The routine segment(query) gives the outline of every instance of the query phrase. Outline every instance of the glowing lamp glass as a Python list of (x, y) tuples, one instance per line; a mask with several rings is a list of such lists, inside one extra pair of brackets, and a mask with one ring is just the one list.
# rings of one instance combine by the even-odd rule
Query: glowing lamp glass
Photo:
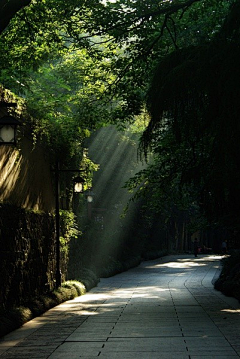
[(74, 179), (74, 192), (78, 193), (82, 193), (83, 191), (84, 179), (80, 177), (78, 177)]
[(93, 202), (93, 196), (92, 195), (88, 195), (87, 198), (87, 202), (89, 203)]
[(20, 122), (11, 116), (5, 116), (1, 118), (0, 119), (0, 144), (8, 144), (12, 145), (16, 144), (16, 134), (17, 126), (20, 125)]
[(0, 126), (0, 142), (3, 143), (14, 143), (15, 141), (15, 128), (10, 125)]

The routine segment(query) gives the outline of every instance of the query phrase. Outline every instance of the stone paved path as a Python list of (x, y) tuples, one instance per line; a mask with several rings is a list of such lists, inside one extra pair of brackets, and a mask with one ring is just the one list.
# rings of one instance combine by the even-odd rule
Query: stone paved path
[(18, 359), (43, 358), (58, 359), (93, 358), (126, 359), (130, 358), (193, 359), (201, 358), (210, 359), (227, 359), (240, 357), (240, 305), (235, 299), (226, 297), (213, 289), (212, 281), (219, 273), (219, 261), (221, 257), (207, 255), (194, 258), (190, 256), (178, 255), (142, 263), (139, 267), (107, 279), (102, 279), (98, 286), (85, 295), (54, 308), (43, 315), (31, 321), (18, 330), (11, 333), (0, 340), (0, 357)]

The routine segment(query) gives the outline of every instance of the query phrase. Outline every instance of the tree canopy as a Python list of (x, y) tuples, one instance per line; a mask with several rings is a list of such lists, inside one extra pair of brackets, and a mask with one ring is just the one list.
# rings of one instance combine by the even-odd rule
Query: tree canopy
[[(26, 98), (30, 113), (35, 113), (43, 128), (53, 128), (52, 133), (59, 133), (53, 129), (57, 127), (61, 133), (59, 145), (78, 132), (78, 145), (90, 130), (107, 123), (116, 122), (120, 125), (140, 114), (147, 105), (151, 118), (148, 128), (143, 135), (141, 145), (146, 154), (149, 149), (154, 155), (154, 161), (147, 171), (141, 173), (131, 181), (130, 188), (138, 187), (140, 182), (147, 191), (157, 184), (159, 196), (153, 195), (153, 208), (157, 202), (172, 203), (199, 203), (210, 219), (231, 218), (231, 224), (239, 212), (238, 199), (240, 194), (238, 152), (239, 124), (239, 68), (239, 0), (223, 0), (133, 1), (61, 0), (35, 0), (30, 2), (13, 1), (17, 5), (9, 12), (10, 1), (3, 1), (5, 21), (0, 39), (1, 51), (0, 55), (1, 83)], [(71, 141), (66, 141), (67, 148)], [(72, 123), (71, 129), (66, 125)]]
[[(194, 185), (197, 190), (198, 200), (208, 218), (212, 221), (220, 221), (226, 225), (238, 228), (240, 186), (239, 157), (239, 96), (240, 82), (238, 62), (240, 57), (239, 36), (239, 16), (240, 6), (239, 2), (235, 2), (232, 6), (228, 15), (219, 32), (217, 32), (209, 42), (205, 42), (195, 46), (187, 46), (182, 49), (178, 49), (167, 56), (160, 62), (154, 74), (153, 80), (148, 95), (148, 107), (151, 114), (151, 120), (148, 128), (142, 138), (142, 145), (145, 151), (149, 145), (160, 157), (159, 165), (168, 180), (179, 178), (181, 185)], [(162, 148), (162, 142), (167, 139), (171, 149), (170, 154), (166, 146)], [(169, 157), (168, 161), (161, 153), (166, 153), (166, 149)], [(166, 163), (168, 167), (168, 173), (166, 169)]]

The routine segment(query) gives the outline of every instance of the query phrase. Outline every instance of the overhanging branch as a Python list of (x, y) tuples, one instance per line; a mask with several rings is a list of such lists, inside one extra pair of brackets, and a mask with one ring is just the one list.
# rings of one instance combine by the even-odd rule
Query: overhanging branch
[(0, 10), (1, 8), (0, 17), (0, 34), (3, 32), (8, 25), (10, 21), (16, 14), (16, 13), (24, 7), (30, 4), (31, 2), (31, 0), (0, 0)]

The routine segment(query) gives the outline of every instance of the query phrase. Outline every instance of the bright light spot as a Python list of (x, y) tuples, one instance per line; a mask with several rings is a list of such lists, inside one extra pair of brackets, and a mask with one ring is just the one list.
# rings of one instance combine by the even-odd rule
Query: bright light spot
[(96, 315), (100, 313), (96, 312), (83, 310), (81, 310), (81, 315), (86, 315), (90, 316), (91, 315)]
[(88, 302), (88, 303), (92, 301), (90, 300), (99, 301), (105, 300), (111, 297), (112, 296), (105, 294), (100, 294), (92, 293), (94, 294), (89, 293), (91, 294), (86, 294), (83, 296), (77, 297), (72, 300), (72, 302)]
[(225, 312), (229, 313), (240, 314), (240, 309), (235, 310), (233, 309), (224, 309), (222, 310), (221, 311), (221, 312)]
[(178, 268), (187, 268), (195, 266), (201, 266), (205, 264), (200, 264), (196, 262), (181, 263), (173, 262), (169, 262), (171, 263), (162, 264), (164, 265), (160, 265), (157, 267), (161, 267)]
[[(156, 263), (151, 266), (146, 266), (146, 268), (152, 269), (157, 267), (160, 268), (189, 268), (199, 266), (204, 266), (208, 264), (205, 262), (218, 262), (223, 257), (220, 255), (206, 255), (204, 256), (198, 257), (193, 259), (185, 258), (179, 258), (177, 261), (158, 264), (156, 264)], [(217, 263), (214, 268), (218, 268), (218, 267)]]
[(195, 262), (183, 262), (185, 263), (177, 262), (168, 262), (170, 263), (165, 263), (157, 265), (145, 267), (148, 268), (157, 268), (155, 267), (162, 268), (166, 268), (164, 267), (171, 268), (188, 268), (196, 266), (203, 266), (207, 264)]

